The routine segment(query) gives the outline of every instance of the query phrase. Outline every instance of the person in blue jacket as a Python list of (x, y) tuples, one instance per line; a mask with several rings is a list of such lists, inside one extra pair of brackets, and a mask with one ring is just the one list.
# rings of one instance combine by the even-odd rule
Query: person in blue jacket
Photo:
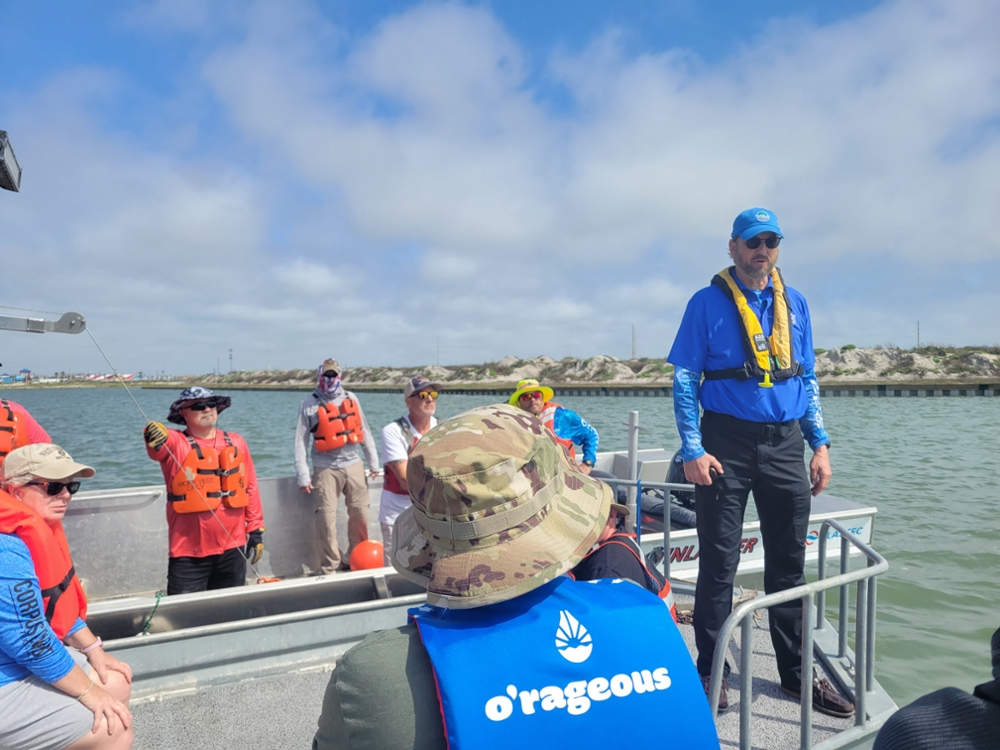
[[(830, 481), (829, 438), (823, 425), (809, 311), (804, 295), (786, 285), (776, 264), (783, 235), (773, 211), (753, 207), (736, 216), (728, 245), (731, 263), (690, 299), (667, 361), (674, 365), (674, 411), (682, 442), (681, 453), (686, 478), (695, 485), (700, 558), (693, 621), (698, 652), (697, 666), (707, 690), (718, 634), (732, 607), (732, 587), (739, 560), (743, 517), (749, 493), (753, 491), (765, 550), (764, 581), (766, 593), (783, 591), (804, 584), (805, 540), (812, 496), (820, 493)], [(827, 680), (814, 681), (801, 674), (801, 603), (796, 600), (769, 609), (769, 622), (782, 691), (796, 698), (812, 681), (814, 709), (841, 718), (854, 714), (854, 705), (840, 696)], [(806, 475), (804, 440), (813, 451)], [(729, 706), (724, 682), (718, 708)], [(704, 411), (699, 422), (699, 402)]]
[(63, 449), (48, 442), (19, 447), (8, 455), (0, 471), (0, 708), (0, 749), (48, 748), (126, 750), (133, 745), (132, 719), (128, 707), (132, 675), (130, 667), (103, 650), (103, 642), (85, 625), (86, 598), (75, 572), (61, 523), (72, 497), (81, 486), (79, 478), (94, 476), (94, 468), (75, 462)]
[(588, 475), (595, 464), (599, 441), (598, 432), (576, 413), (552, 401), (554, 394), (553, 389), (540, 385), (536, 379), (525, 379), (518, 382), (517, 387), (508, 402), (511, 406), (519, 407), (540, 419), (555, 437), (557, 442), (566, 448), (571, 458), (576, 462), (575, 444), (581, 446), (584, 458), (579, 463), (579, 469)]

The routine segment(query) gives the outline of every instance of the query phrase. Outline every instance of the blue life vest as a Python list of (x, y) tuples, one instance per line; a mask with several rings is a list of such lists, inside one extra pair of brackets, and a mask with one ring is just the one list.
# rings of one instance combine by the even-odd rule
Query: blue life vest
[(615, 747), (646, 742), (660, 744), (669, 736), (671, 746), (688, 749), (719, 748), (714, 722), (693, 662), (670, 614), (658, 597), (631, 582), (609, 579), (581, 582), (561, 577), (513, 600), (468, 610), (444, 609), (428, 605), (409, 610), (433, 665), (449, 749), (548, 750), (561, 747)]

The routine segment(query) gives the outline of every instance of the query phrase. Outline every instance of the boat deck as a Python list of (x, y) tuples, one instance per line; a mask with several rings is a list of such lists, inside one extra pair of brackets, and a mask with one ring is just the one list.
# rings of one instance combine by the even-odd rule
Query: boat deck
[[(137, 750), (164, 750), (178, 748), (228, 749), (233, 747), (284, 748), (310, 748), (324, 693), (334, 664), (326, 663), (290, 673), (247, 679), (237, 682), (149, 695), (132, 702)], [(755, 624), (753, 664), (753, 747), (771, 750), (799, 747), (799, 704), (778, 691), (778, 679), (765, 613)], [(739, 643), (735, 638), (731, 646), (730, 661), (734, 668), (730, 678), (729, 709), (718, 717), (717, 727), (723, 748), (737, 748), (739, 743)], [(837, 719), (813, 712), (813, 743), (819, 743), (854, 726), (854, 719)], [(693, 627), (683, 623), (680, 628), (690, 651), (694, 653)], [(669, 736), (669, 727), (664, 725), (665, 736)]]

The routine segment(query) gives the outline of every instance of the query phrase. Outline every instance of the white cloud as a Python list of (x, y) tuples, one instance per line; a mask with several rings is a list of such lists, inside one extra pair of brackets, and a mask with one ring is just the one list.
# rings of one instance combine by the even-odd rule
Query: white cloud
[[(989, 4), (953, 4), (934, 0), (888, 3), (871, 12), (822, 27), (794, 19), (778, 22), (712, 65), (683, 50), (629, 57), (611, 30), (577, 53), (551, 52), (538, 70), (529, 61), (539, 59), (482, 7), (430, 3), (386, 18), (362, 38), (350, 38), (310, 2), (261, 3), (239, 16), (225, 2), (188, 21), (171, 6), (153, 3), (130, 20), (154, 32), (198, 31), (203, 81), (188, 83), (163, 107), (185, 125), (181, 140), (147, 140), (108, 128), (94, 109), (121, 102), (137, 84), (120, 71), (86, 69), (61, 72), (14, 109), (26, 190), (0, 203), (7, 271), (24, 279), (41, 260), (61, 294), (44, 306), (76, 305), (138, 358), (166, 349), (179, 369), (196, 369), (229, 345), (288, 367), (326, 355), (335, 339), (339, 355), (357, 364), (429, 362), (438, 336), (447, 361), (489, 359), (501, 356), (628, 354), (628, 326), (637, 324), (645, 353), (665, 353), (688, 296), (727, 263), (725, 242), (733, 215), (751, 204), (777, 211), (786, 235), (781, 261), (786, 277), (810, 299), (818, 344), (905, 342), (918, 317), (938, 341), (960, 344), (995, 340), (996, 291), (975, 281), (1000, 271), (1000, 237), (992, 226), (1000, 180), (1000, 66), (993, 39), (1000, 10)], [(192, 124), (205, 119), (202, 85), (223, 112), (223, 149), (208, 156), (210, 139)], [(39, 308), (38, 291), (27, 285), (11, 292), (16, 304)], [(565, 93), (566, 105), (546, 98), (553, 86)]]

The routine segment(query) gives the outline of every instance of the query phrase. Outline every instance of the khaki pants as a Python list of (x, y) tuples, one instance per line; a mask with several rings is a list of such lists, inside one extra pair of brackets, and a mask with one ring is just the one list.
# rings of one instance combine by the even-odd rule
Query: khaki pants
[(317, 540), (320, 553), (320, 568), (322, 574), (328, 574), (336, 571), (344, 560), (338, 545), (337, 534), (337, 510), (339, 498), (343, 493), (348, 516), (348, 534), (349, 546), (347, 557), (357, 544), (368, 539), (368, 527), (370, 502), (366, 474), (361, 461), (341, 469), (327, 468), (314, 472), (313, 484), (317, 502), (316, 513)]

